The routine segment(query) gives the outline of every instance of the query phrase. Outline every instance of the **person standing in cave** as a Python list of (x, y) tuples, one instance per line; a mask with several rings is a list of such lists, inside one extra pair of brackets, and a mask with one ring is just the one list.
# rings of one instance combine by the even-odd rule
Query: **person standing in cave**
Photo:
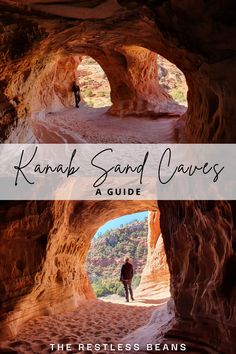
[(79, 104), (81, 100), (80, 89), (79, 85), (75, 84), (77, 83), (75, 81), (72, 86), (72, 90), (74, 94), (75, 98), (75, 102), (76, 108), (79, 108)]
[(120, 279), (124, 286), (126, 299), (126, 302), (129, 302), (129, 295), (130, 293), (131, 300), (134, 301), (132, 286), (132, 279), (134, 274), (133, 270), (133, 266), (130, 262), (129, 256), (125, 258), (125, 263), (122, 265)]

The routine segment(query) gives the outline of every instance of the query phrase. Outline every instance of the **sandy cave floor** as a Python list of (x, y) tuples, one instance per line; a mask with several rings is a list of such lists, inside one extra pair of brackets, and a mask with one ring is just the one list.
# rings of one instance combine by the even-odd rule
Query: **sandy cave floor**
[[(77, 309), (66, 313), (48, 316), (41, 316), (27, 322), (22, 329), (14, 339), (1, 343), (0, 348), (4, 348), (4, 353), (9, 350), (13, 353), (22, 354), (43, 354), (50, 353), (50, 343), (72, 343), (73, 353), (78, 353), (78, 343), (88, 344), (86, 343), (104, 343), (116, 345), (122, 342), (122, 338), (131, 333), (148, 322), (153, 311), (166, 305), (167, 298), (164, 298), (165, 294), (159, 294), (154, 300), (153, 296), (149, 299), (140, 297), (133, 302), (126, 303), (124, 298), (114, 295), (109, 297), (104, 300), (85, 300), (81, 301)], [(107, 353), (117, 353), (114, 352), (102, 350), (96, 353), (102, 354)], [(95, 353), (95, 351), (82, 351), (82, 353)], [(57, 353), (68, 353), (65, 351), (57, 351)], [(139, 354), (143, 352), (139, 351)]]
[(117, 117), (109, 115), (107, 111), (109, 107), (97, 108), (96, 109), (82, 104), (79, 109), (72, 108), (56, 113), (43, 114), (43, 112), (35, 113), (31, 120), (31, 124), (34, 135), (39, 143), (129, 143), (175, 143), (179, 142), (180, 117), (174, 115), (167, 118), (161, 117), (155, 119), (144, 117)]

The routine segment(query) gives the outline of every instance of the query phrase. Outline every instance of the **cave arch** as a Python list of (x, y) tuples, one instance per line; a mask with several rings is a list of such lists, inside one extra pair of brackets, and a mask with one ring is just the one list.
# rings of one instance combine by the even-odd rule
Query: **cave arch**
[(90, 57), (101, 67), (105, 74), (109, 83), (111, 100), (112, 105), (109, 110), (110, 114), (119, 116), (138, 115), (148, 116), (158, 114), (167, 115), (176, 111), (179, 115), (186, 110), (177, 109), (178, 104), (176, 104), (168, 93), (163, 90), (159, 84), (157, 65), (157, 53), (150, 50), (144, 47), (135, 45), (123, 45), (115, 50), (111, 49), (104, 51), (98, 48), (94, 49), (78, 47), (76, 55), (69, 52), (69, 55), (50, 55), (45, 66), (41, 67), (41, 59), (36, 64), (36, 69), (40, 65), (40, 74), (35, 77), (29, 74), (29, 81), (34, 80), (34, 85), (29, 95), (28, 109), (34, 112), (39, 113), (43, 111), (47, 113), (59, 112), (64, 109), (74, 106), (73, 96), (71, 90), (72, 83), (79, 79), (77, 70), (80, 66), (85, 57)]
[[(157, 210), (157, 203), (154, 201), (125, 201), (106, 201), (98, 202), (86, 201), (74, 202), (59, 201), (51, 203), (53, 204), (46, 210), (41, 207), (41, 202), (29, 203), (29, 205), (19, 204), (19, 207), (26, 207), (29, 213), (38, 214), (39, 223), (34, 235), (34, 225), (28, 225), (30, 230), (24, 232), (29, 233), (37, 241), (41, 234), (40, 229), (41, 223), (44, 223), (43, 234), (47, 233), (47, 242), (43, 245), (47, 248), (42, 251), (42, 255), (38, 261), (38, 268), (35, 275), (27, 275), (33, 283), (33, 288), (30, 293), (25, 288), (26, 294), (22, 293), (20, 300), (16, 299), (13, 312), (7, 317), (2, 336), (9, 336), (15, 335), (25, 321), (37, 315), (46, 315), (68, 310), (75, 308), (81, 299), (90, 299), (95, 298), (92, 288), (87, 275), (86, 266), (86, 256), (89, 249), (91, 241), (97, 229), (105, 222), (122, 214), (129, 214), (133, 212), (149, 210)], [(12, 229), (12, 235), (22, 233), (21, 224)], [(16, 271), (14, 265), (14, 254), (12, 254), (12, 274)], [(63, 291), (63, 297), (62, 302), (58, 303), (59, 295)], [(27, 217), (22, 216), (22, 223), (27, 224)], [(30, 243), (25, 245), (25, 254), (27, 254), (27, 247), (31, 247)], [(37, 254), (32, 254), (32, 258), (29, 262), (35, 262), (34, 258)], [(45, 225), (45, 218), (51, 221)], [(20, 239), (16, 239), (16, 243), (20, 244)], [(24, 277), (29, 271), (28, 267), (25, 272)], [(27, 313), (23, 310), (27, 307)], [(13, 300), (8, 299), (9, 303)]]
[[(85, 126), (92, 131), (95, 125), (89, 122), (92, 114), (92, 119), (103, 117), (105, 122), (105, 117), (109, 118), (113, 116), (134, 118), (139, 116), (144, 126), (148, 120), (153, 120), (152, 124), (157, 132), (157, 138), (153, 136), (154, 130), (150, 127), (144, 128), (146, 136), (135, 136), (137, 128), (133, 129), (134, 137), (130, 125), (126, 122), (111, 120), (100, 124), (101, 128), (97, 130), (102, 136), (107, 132), (102, 130), (105, 124), (106, 128), (113, 123), (117, 126), (114, 136), (110, 132), (106, 133), (114, 142), (119, 141), (147, 141), (153, 143), (156, 138), (158, 142), (165, 142), (168, 137), (173, 142), (183, 141), (182, 133), (184, 120), (179, 121), (179, 117), (183, 116), (186, 108), (176, 103), (171, 97), (160, 85), (158, 80), (157, 59), (157, 53), (141, 45), (130, 44), (126, 45), (120, 45), (115, 49), (111, 47), (105, 50), (102, 46), (92, 47), (79, 44), (74, 47), (65, 42), (66, 50), (62, 45), (61, 52), (50, 52), (46, 54), (42, 53), (36, 57), (31, 69), (22, 68), (24, 72), (19, 71), (19, 80), (27, 81), (19, 83), (18, 91), (13, 94), (20, 96), (19, 105), (15, 109), (21, 120), (22, 124), (16, 124), (12, 135), (9, 139), (9, 143), (13, 141), (24, 132), (28, 141), (28, 136), (32, 131), (32, 141), (57, 143), (66, 141), (72, 143), (87, 142), (86, 137), (91, 142), (99, 142), (99, 137), (96, 141), (96, 134), (87, 134), (81, 127)], [(75, 106), (72, 90), (72, 84), (77, 78), (77, 69), (84, 56), (89, 56), (99, 64), (107, 77), (110, 87), (111, 106), (105, 109), (91, 112), (80, 110), (70, 111)], [(158, 128), (157, 118), (169, 119), (163, 130)], [(132, 137), (120, 136), (122, 129), (126, 130)], [(8, 95), (13, 87), (15, 91), (15, 82), (10, 82), (8, 88)], [(77, 114), (78, 125), (74, 125)], [(18, 102), (18, 98), (14, 98), (14, 102)]]
[(160, 86), (158, 82), (156, 63), (157, 53), (159, 51), (153, 49), (147, 41), (138, 45), (135, 42), (135, 38), (131, 38), (129, 43), (123, 38), (125, 44), (116, 46), (118, 48), (104, 48), (103, 44), (97, 43), (93, 43), (94, 40), (89, 31), (88, 38), (89, 45), (82, 44), (80, 39), (77, 40), (69, 39), (71, 30), (66, 30), (67, 38), (62, 34), (55, 35), (54, 40), (62, 40), (60, 49), (52, 45), (46, 46), (51, 50), (45, 53), (45, 48), (42, 42), (42, 51), (36, 52), (30, 66), (24, 65), (18, 68), (18, 77), (14, 80), (10, 79), (6, 92), (10, 99), (10, 101), (14, 101), (15, 109), (22, 122), (25, 117), (32, 117), (31, 121), (43, 118), (46, 114), (60, 112), (74, 105), (73, 98), (71, 91), (71, 85), (76, 77), (76, 69), (84, 55), (89, 56), (95, 60), (103, 69), (109, 81), (111, 90), (111, 99), (112, 105), (109, 110), (109, 114), (123, 117), (131, 115), (144, 116), (150, 117), (161, 114), (165, 116), (172, 115), (173, 111), (178, 116), (182, 115), (183, 111), (176, 110), (177, 106), (172, 99)]

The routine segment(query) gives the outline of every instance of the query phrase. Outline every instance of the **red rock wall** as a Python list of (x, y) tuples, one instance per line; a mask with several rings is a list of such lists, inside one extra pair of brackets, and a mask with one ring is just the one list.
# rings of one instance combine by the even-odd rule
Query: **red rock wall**
[(31, 114), (35, 114), (37, 112), (57, 112), (62, 110), (68, 107), (74, 107), (74, 99), (73, 94), (71, 88), (73, 83), (76, 79), (76, 71), (79, 64), (81, 60), (81, 57), (65, 56), (67, 57), (60, 57), (53, 60), (46, 65), (45, 69), (41, 71), (39, 75), (35, 78), (34, 85), (30, 92), (31, 97), (28, 104), (30, 108)]
[(168, 294), (169, 284), (169, 271), (167, 263), (164, 245), (160, 227), (160, 213), (159, 208), (157, 211), (149, 212), (148, 225), (148, 250), (147, 261), (141, 277), (141, 281), (139, 286), (136, 291), (137, 294), (149, 298), (153, 296), (155, 297), (158, 293), (165, 292)]
[[(48, 233), (53, 223), (53, 219), (51, 211), (51, 207), (52, 203), (48, 202), (18, 202), (1, 202), (0, 209), (1, 222), (0, 225), (1, 243), (0, 252), (0, 296), (1, 300), (0, 323), (11, 322), (11, 318), (14, 312), (15, 305), (22, 300), (25, 296), (31, 292), (35, 283), (35, 279), (44, 262), (46, 254), (46, 250)], [(8, 335), (12, 333), (6, 324), (1, 331), (2, 335)], [(27, 314), (27, 309), (24, 310)]]
[[(230, 204), (224, 201), (220, 202), (209, 201), (203, 202), (199, 201), (179, 202), (172, 202), (160, 201), (159, 205), (161, 213), (161, 227), (171, 276), (170, 281), (171, 291), (175, 304), (175, 322), (173, 328), (165, 335), (171, 342), (171, 338), (186, 338), (195, 349), (203, 342), (218, 352), (233, 353), (235, 345), (236, 317), (235, 276), (232, 276), (232, 268), (235, 263), (235, 251), (233, 247), (233, 231), (235, 227), (232, 216), (232, 210)], [(227, 290), (226, 284), (231, 285)]]
[(172, 102), (171, 98), (160, 86), (158, 82), (157, 59), (157, 54), (143, 47), (132, 45), (134, 46), (124, 46), (118, 47), (115, 53), (113, 52), (114, 58), (118, 58), (121, 62), (117, 65), (115, 65), (116, 70), (113, 69), (112, 77), (115, 77), (112, 81), (112, 87), (114, 88), (111, 92), (111, 97), (113, 105), (109, 112), (119, 115), (149, 114), (147, 112), (157, 112), (165, 110), (168, 102)]

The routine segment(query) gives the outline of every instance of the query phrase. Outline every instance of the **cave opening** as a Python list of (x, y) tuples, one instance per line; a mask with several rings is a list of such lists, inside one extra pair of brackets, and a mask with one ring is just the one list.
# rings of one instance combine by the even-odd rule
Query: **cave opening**
[(183, 107), (183, 112), (185, 112), (184, 107), (188, 108), (188, 102), (187, 97), (188, 87), (185, 76), (181, 70), (173, 63), (169, 61), (164, 57), (159, 54), (157, 58), (158, 74), (158, 78), (160, 86), (170, 95), (175, 102)]
[(111, 105), (111, 99), (110, 95), (111, 91), (109, 82), (107, 77), (104, 71), (100, 65), (91, 57), (87, 56), (83, 56), (82, 59), (77, 68), (76, 75), (76, 81), (79, 84), (82, 101), (88, 106), (95, 108), (107, 107), (107, 110)]
[[(46, 249), (34, 278), (31, 291), (19, 299), (15, 299), (14, 310), (8, 315), (4, 329), (6, 336), (17, 337), (26, 342), (35, 335), (31, 329), (37, 327), (37, 331), (41, 332), (39, 342), (45, 345), (44, 329), (52, 320), (58, 327), (57, 335), (50, 324), (49, 334), (52, 341), (56, 343), (62, 335), (70, 335), (68, 331), (64, 332), (65, 326), (70, 331), (70, 325), (74, 323), (77, 329), (79, 340), (89, 344), (95, 336), (101, 341), (110, 342), (119, 340), (147, 323), (153, 311), (165, 307), (169, 296), (169, 273), (165, 256), (165, 252), (160, 230), (160, 213), (156, 201), (121, 201), (58, 201), (54, 203), (52, 217), (54, 221), (48, 227)], [(142, 246), (139, 250), (139, 256), (146, 252), (144, 266), (140, 267), (139, 277), (134, 281), (138, 281), (139, 285), (135, 291), (135, 301), (127, 305), (123, 298), (117, 300), (101, 299), (96, 297), (87, 273), (86, 264), (87, 255), (91, 246), (91, 242), (96, 232), (107, 222), (122, 216), (138, 217), (136, 213), (145, 214), (145, 225), (141, 228), (143, 232), (142, 239), (146, 239), (146, 251)], [(140, 235), (136, 235), (140, 228), (137, 219), (133, 225), (136, 240), (141, 239)], [(117, 266), (117, 275), (119, 280), (120, 267), (124, 252), (121, 252)], [(163, 280), (163, 263), (167, 269), (167, 276)], [(163, 297), (163, 284), (160, 280), (164, 281), (167, 296)], [(38, 212), (45, 213), (39, 202)], [(121, 318), (126, 318), (124, 326), (120, 325)], [(115, 262), (114, 257), (107, 254), (105, 260), (109, 257)], [(130, 246), (130, 242), (126, 242), (126, 247)], [(129, 247), (125, 253), (131, 253)], [(23, 344), (24, 350), (28, 344)], [(23, 276), (28, 276), (26, 271)], [(125, 230), (125, 225), (121, 228)], [(30, 260), (34, 262), (34, 257)]]
[[(155, 304), (155, 300), (161, 301), (166, 302), (170, 295), (169, 290), (170, 276), (160, 226), (160, 215), (159, 210), (154, 212), (150, 211), (144, 211), (120, 216), (107, 222), (97, 230), (92, 240), (90, 249), (86, 260), (88, 276), (96, 297), (106, 301), (121, 302), (125, 302), (125, 294), (124, 285), (121, 280), (121, 268), (127, 258), (132, 265), (134, 272), (132, 280), (132, 288), (136, 304), (142, 302)], [(131, 300), (129, 295), (129, 302)]]

